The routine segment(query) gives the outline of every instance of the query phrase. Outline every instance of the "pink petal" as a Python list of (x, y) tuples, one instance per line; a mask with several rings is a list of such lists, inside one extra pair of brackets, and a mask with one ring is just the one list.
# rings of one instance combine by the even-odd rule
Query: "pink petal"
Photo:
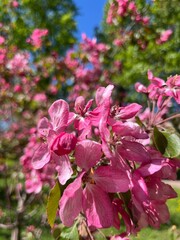
[(74, 108), (75, 112), (81, 115), (83, 112), (83, 111), (85, 104), (85, 100), (83, 96), (80, 96), (76, 98), (75, 104)]
[(69, 117), (69, 106), (67, 102), (63, 100), (58, 100), (54, 102), (49, 109), (49, 111), (48, 111), (52, 121), (53, 129), (54, 131), (59, 132), (63, 131), (64, 129), (67, 125)]
[(125, 107), (121, 107), (119, 108), (120, 112), (118, 115), (119, 115), (121, 119), (128, 119), (134, 117), (142, 108), (142, 106), (138, 104), (134, 103), (131, 104)]
[(107, 228), (113, 225), (113, 209), (112, 204), (108, 195), (108, 194), (101, 190), (97, 185), (93, 184), (87, 184), (86, 187), (83, 192), (83, 210), (85, 214), (87, 219), (88, 225), (97, 228)]
[(129, 235), (131, 233), (135, 233), (135, 228), (134, 224), (129, 215), (124, 208), (124, 206), (122, 205), (124, 205), (123, 201), (117, 198), (113, 200), (113, 205), (116, 216), (116, 218), (120, 219), (119, 218), (119, 213), (120, 213), (125, 224), (126, 228), (126, 235)]
[(68, 155), (63, 155), (65, 156), (57, 156), (58, 161), (56, 161), (56, 171), (58, 172), (58, 176), (59, 182), (63, 185), (65, 184), (67, 180), (69, 180), (71, 176), (73, 173)]
[(164, 80), (157, 77), (154, 77), (153, 73), (149, 70), (148, 71), (148, 78), (151, 82), (153, 84), (158, 87), (160, 87), (164, 85), (165, 85), (165, 84)]
[(126, 173), (127, 172), (122, 171), (121, 169), (113, 168), (110, 166), (101, 166), (96, 170), (94, 175), (94, 179), (97, 185), (98, 186), (106, 192), (125, 192), (129, 190), (129, 179)]
[(149, 176), (155, 173), (156, 172), (160, 171), (162, 169), (163, 165), (161, 162), (162, 161), (153, 161), (153, 163), (149, 163), (142, 166), (137, 169), (138, 172), (144, 177)]
[(121, 156), (126, 159), (138, 162), (142, 162), (142, 163), (151, 161), (150, 160), (150, 156), (148, 152), (145, 147), (141, 144), (137, 142), (133, 141), (121, 140), (122, 142), (122, 144), (117, 147), (117, 150), (120, 155)]
[(92, 99), (90, 99), (87, 103), (84, 109), (84, 113), (85, 113), (89, 110), (92, 105), (94, 100)]
[(60, 200), (59, 205), (60, 207), (59, 214), (63, 224), (66, 226), (72, 226), (75, 219), (78, 215), (82, 209), (82, 190), (81, 183), (83, 175), (82, 173), (78, 178), (75, 179), (75, 181), (68, 185), (66, 189), (64, 190), (63, 195)]
[(47, 137), (50, 129), (52, 129), (52, 126), (48, 119), (45, 117), (41, 119), (38, 124), (38, 132), (43, 136)]
[(147, 88), (143, 85), (141, 83), (137, 82), (135, 85), (135, 90), (138, 92), (147, 93)]
[(110, 96), (111, 98), (112, 91), (114, 87), (113, 85), (108, 85), (106, 88), (102, 87), (98, 88), (96, 92), (96, 98), (95, 96), (97, 106), (101, 105), (102, 104), (106, 101), (110, 101)]
[(76, 114), (72, 112), (69, 112), (69, 116), (67, 125), (69, 125), (73, 123), (76, 117)]
[(142, 130), (138, 124), (131, 122), (116, 122), (112, 127), (113, 132), (117, 133), (118, 134), (121, 136), (131, 136), (137, 139), (146, 139), (148, 138), (148, 134)]
[(102, 154), (101, 149), (101, 144), (94, 141), (88, 140), (84, 140), (80, 142), (79, 142), (76, 147), (75, 150), (75, 157), (77, 165), (83, 169), (88, 170), (92, 167), (96, 165), (96, 164), (100, 159)]
[(32, 159), (32, 164), (35, 169), (40, 169), (44, 167), (50, 160), (51, 156), (51, 154), (48, 148), (48, 145), (46, 144), (41, 144), (39, 148), (36, 150)]

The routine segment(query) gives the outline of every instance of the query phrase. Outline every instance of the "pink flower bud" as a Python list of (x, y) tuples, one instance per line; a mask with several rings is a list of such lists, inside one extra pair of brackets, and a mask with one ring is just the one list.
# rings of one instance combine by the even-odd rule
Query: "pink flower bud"
[(60, 156), (68, 154), (73, 150), (74, 150), (77, 142), (77, 138), (73, 135), (75, 134), (69, 133), (71, 134), (63, 132), (61, 133), (60, 133), (54, 141), (51, 147), (51, 150), (55, 152), (56, 154)]

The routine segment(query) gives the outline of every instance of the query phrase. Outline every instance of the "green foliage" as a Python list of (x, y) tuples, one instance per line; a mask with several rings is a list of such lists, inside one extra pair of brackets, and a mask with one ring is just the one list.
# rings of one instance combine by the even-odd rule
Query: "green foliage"
[(48, 198), (47, 207), (47, 215), (48, 223), (49, 223), (51, 227), (53, 227), (56, 216), (57, 211), (58, 207), (61, 194), (59, 182), (57, 181), (55, 185), (51, 190)]
[(180, 139), (178, 135), (174, 132), (168, 131), (164, 131), (160, 130), (156, 127), (155, 126), (153, 135), (154, 143), (156, 147), (165, 157), (172, 158), (178, 157), (180, 154)]
[(48, 54), (51, 50), (56, 51), (62, 54), (71, 46), (76, 42), (74, 34), (77, 30), (76, 23), (74, 19), (77, 14), (77, 9), (72, 0), (33, 0), (19, 0), (19, 6), (15, 8), (12, 5), (12, 1), (8, 0), (2, 0), (0, 3), (0, 20), (3, 24), (7, 25), (6, 32), (4, 35), (8, 35), (9, 43), (17, 46), (21, 49), (31, 49), (30, 45), (26, 43), (26, 39), (31, 35), (32, 31), (36, 28), (44, 29), (48, 29), (49, 33), (46, 39), (46, 44), (43, 48), (44, 54)]
[[(118, 72), (117, 72), (112, 76), (112, 80), (122, 86), (127, 88), (131, 85), (138, 81), (143, 82), (147, 82), (147, 70), (150, 69), (155, 75), (166, 79), (168, 76), (176, 74), (179, 72), (179, 68), (180, 56), (179, 52), (180, 40), (180, 5), (178, 0), (150, 1), (142, 0), (134, 1), (137, 7), (138, 11), (142, 16), (146, 16), (150, 18), (150, 22), (147, 26), (132, 20), (130, 12), (123, 17), (118, 16), (114, 24), (108, 25), (106, 21), (110, 1), (106, 4), (105, 9), (104, 19), (102, 23), (102, 30), (96, 30), (96, 33), (98, 40), (106, 43), (111, 46), (111, 51), (107, 60), (109, 69), (112, 69), (112, 62), (119, 60), (122, 64), (122, 69)], [(157, 44), (156, 41), (162, 32), (168, 29), (172, 29), (173, 33), (169, 40), (162, 44)], [(123, 39), (125, 33), (127, 38), (122, 46), (115, 46), (113, 43), (114, 39)], [(143, 48), (139, 42), (143, 43), (144, 47)]]
[(67, 228), (65, 227), (62, 232), (60, 238), (61, 239), (66, 240), (64, 239), (71, 240), (79, 240), (79, 236), (77, 228), (77, 224), (75, 223), (71, 228)]

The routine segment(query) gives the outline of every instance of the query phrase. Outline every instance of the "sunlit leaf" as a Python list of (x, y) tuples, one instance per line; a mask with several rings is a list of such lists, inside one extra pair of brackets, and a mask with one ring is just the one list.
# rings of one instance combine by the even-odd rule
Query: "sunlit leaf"
[(154, 143), (156, 147), (165, 157), (174, 158), (179, 156), (180, 154), (180, 138), (177, 133), (173, 132), (164, 131), (160, 130), (156, 127), (155, 126), (153, 135), (154, 141)]
[(57, 211), (60, 198), (61, 194), (59, 182), (57, 181), (55, 185), (51, 190), (48, 198), (47, 207), (47, 215), (48, 223), (49, 223), (51, 227), (53, 227), (56, 216)]

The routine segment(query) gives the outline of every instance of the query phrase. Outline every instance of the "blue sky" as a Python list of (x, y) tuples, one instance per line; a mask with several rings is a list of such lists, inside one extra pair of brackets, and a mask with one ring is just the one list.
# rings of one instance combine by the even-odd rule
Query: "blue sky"
[(93, 37), (93, 33), (94, 27), (99, 25), (101, 22), (103, 16), (103, 12), (104, 6), (107, 1), (108, 0), (74, 0), (74, 1), (76, 5), (79, 9), (80, 15), (76, 18), (77, 20), (78, 28), (79, 30), (78, 35), (78, 39), (81, 39), (81, 33), (86, 33), (88, 37), (92, 38)]

